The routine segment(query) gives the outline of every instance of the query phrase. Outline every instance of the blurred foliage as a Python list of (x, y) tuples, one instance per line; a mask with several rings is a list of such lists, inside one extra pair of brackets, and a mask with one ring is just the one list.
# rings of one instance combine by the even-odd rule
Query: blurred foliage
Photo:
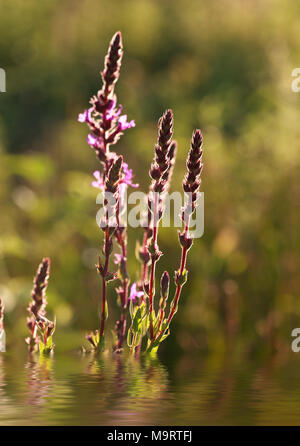
[[(205, 195), (205, 235), (195, 243), (188, 260), (189, 282), (185, 287), (171, 335), (163, 347), (170, 355), (179, 349), (188, 350), (217, 348), (222, 350), (227, 342), (235, 342), (248, 351), (263, 351), (290, 343), (291, 329), (299, 325), (300, 311), (299, 293), (300, 233), (299, 196), (300, 95), (291, 91), (291, 71), (300, 64), (300, 4), (291, 0), (212, 0), (208, 2), (193, 0), (113, 0), (46, 0), (42, 1), (0, 0), (1, 14), (0, 66), (6, 70), (7, 92), (0, 95), (0, 293), (6, 303), (6, 324), (10, 343), (26, 334), (25, 316), (34, 273), (42, 256), (51, 256), (52, 271), (48, 294), (49, 312), (57, 316), (57, 334), (61, 349), (80, 346), (78, 332), (98, 327), (97, 306), (100, 290), (100, 282), (94, 267), (102, 236), (96, 225), (96, 191), (90, 187), (93, 172), (98, 166), (93, 152), (86, 144), (86, 127), (77, 123), (77, 115), (87, 106), (89, 98), (100, 86), (99, 71), (111, 36), (119, 28), (123, 33), (125, 52), (117, 94), (129, 117), (136, 120), (136, 128), (127, 132), (118, 146), (145, 192), (148, 188), (148, 170), (153, 154), (157, 119), (168, 106), (175, 113), (175, 137), (180, 142), (172, 190), (180, 190), (191, 133), (196, 126), (203, 130), (205, 141), (203, 184)], [(165, 254), (159, 263), (159, 270), (168, 269), (171, 274), (178, 266), (180, 252), (175, 228), (160, 231), (160, 246)], [(130, 271), (132, 279), (136, 278), (139, 265), (134, 256), (135, 240), (142, 237), (142, 231), (129, 230)], [(118, 312), (114, 291), (110, 295), (110, 320), (116, 319)]]

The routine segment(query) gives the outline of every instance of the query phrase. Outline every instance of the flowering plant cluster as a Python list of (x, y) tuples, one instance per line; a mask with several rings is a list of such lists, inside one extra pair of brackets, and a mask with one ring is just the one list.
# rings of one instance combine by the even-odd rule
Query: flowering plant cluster
[[(122, 197), (127, 187), (139, 187), (133, 181), (133, 173), (121, 156), (110, 150), (119, 140), (124, 131), (135, 126), (134, 120), (128, 121), (121, 105), (117, 105), (117, 99), (114, 89), (120, 73), (123, 50), (121, 33), (117, 32), (112, 39), (105, 60), (104, 70), (101, 74), (103, 86), (90, 101), (90, 107), (78, 116), (78, 120), (87, 124), (90, 131), (86, 141), (95, 152), (100, 164), (100, 169), (95, 171), (92, 186), (100, 189), (104, 196), (104, 211), (100, 226), (104, 234), (103, 248), (96, 267), (102, 281), (102, 293), (100, 323), (99, 329), (85, 336), (94, 350), (101, 351), (105, 350), (105, 323), (108, 316), (108, 282), (119, 281), (115, 289), (121, 309), (120, 319), (116, 322), (114, 351), (120, 352), (123, 348), (128, 314), (132, 320), (127, 332), (127, 343), (131, 351), (136, 354), (142, 350), (152, 353), (156, 352), (160, 344), (169, 334), (170, 323), (177, 311), (181, 290), (187, 279), (186, 261), (188, 252), (194, 241), (189, 232), (190, 221), (199, 197), (200, 177), (202, 169), (202, 135), (200, 130), (196, 130), (192, 136), (191, 145), (187, 160), (187, 173), (183, 181), (183, 191), (188, 197), (181, 216), (184, 228), (179, 234), (179, 240), (181, 247), (181, 258), (179, 267), (174, 276), (176, 291), (173, 299), (168, 307), (170, 278), (167, 270), (163, 273), (160, 282), (159, 304), (157, 309), (155, 303), (155, 291), (156, 265), (162, 255), (158, 243), (158, 231), (164, 208), (164, 198), (169, 188), (176, 156), (177, 144), (173, 139), (173, 110), (167, 110), (160, 119), (158, 125), (158, 138), (155, 147), (154, 157), (149, 173), (151, 181), (148, 199), (147, 224), (144, 225), (143, 244), (138, 246), (138, 257), (141, 263), (141, 273), (138, 281), (131, 283), (127, 267), (127, 236), (126, 227), (121, 224), (120, 219), (122, 208)], [(111, 258), (116, 245), (120, 251), (114, 254), (114, 262), (117, 266), (117, 271), (111, 271)], [(109, 194), (113, 195), (113, 202), (105, 198)]]
[[(187, 255), (193, 244), (193, 236), (190, 228), (192, 216), (197, 206), (201, 181), (202, 163), (202, 148), (203, 138), (200, 130), (194, 130), (186, 163), (187, 171), (182, 183), (183, 191), (186, 197), (180, 216), (182, 221), (183, 230), (178, 233), (181, 250), (181, 257), (178, 269), (174, 274), (175, 295), (169, 304), (170, 275), (165, 270), (160, 278), (158, 298), (156, 300), (156, 266), (162, 255), (158, 242), (159, 227), (164, 213), (167, 193), (169, 189), (176, 156), (177, 144), (173, 137), (174, 118), (172, 110), (168, 109), (159, 120), (157, 141), (154, 147), (154, 155), (149, 172), (151, 181), (147, 199), (147, 210), (144, 216), (144, 230), (142, 244), (137, 243), (136, 253), (141, 265), (139, 276), (135, 282), (131, 281), (127, 266), (127, 232), (126, 227), (121, 220), (124, 207), (124, 196), (129, 186), (137, 189), (139, 185), (133, 182), (133, 173), (122, 157), (112, 150), (121, 137), (124, 131), (136, 126), (134, 120), (129, 121), (123, 111), (122, 105), (118, 105), (115, 90), (115, 85), (119, 77), (123, 51), (121, 32), (117, 32), (112, 38), (101, 75), (102, 79), (102, 88), (90, 99), (90, 107), (78, 116), (78, 121), (88, 125), (89, 131), (87, 142), (95, 153), (100, 165), (99, 169), (94, 172), (91, 185), (100, 190), (103, 196), (103, 211), (99, 226), (103, 232), (103, 243), (96, 268), (101, 278), (102, 285), (99, 328), (85, 336), (94, 350), (100, 352), (105, 350), (105, 330), (109, 305), (111, 300), (109, 282), (115, 282), (115, 291), (120, 307), (120, 315), (115, 325), (114, 336), (114, 352), (121, 352), (126, 341), (131, 352), (137, 356), (141, 351), (155, 355), (161, 343), (169, 336), (171, 322), (177, 311), (182, 288), (186, 282), (188, 273), (186, 267)], [(52, 353), (54, 346), (52, 339), (56, 324), (47, 318), (46, 310), (47, 302), (46, 293), (50, 271), (50, 258), (44, 258), (40, 264), (33, 282), (32, 299), (28, 308), (27, 326), (30, 334), (26, 339), (30, 353), (38, 350), (42, 353)], [(0, 298), (0, 351), (5, 351), (4, 307)], [(127, 323), (130, 318), (130, 324), (127, 329)]]

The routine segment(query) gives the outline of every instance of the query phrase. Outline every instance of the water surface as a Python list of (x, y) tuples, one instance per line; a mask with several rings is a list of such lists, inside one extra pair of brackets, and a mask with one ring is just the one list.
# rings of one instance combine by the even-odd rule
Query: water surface
[(143, 361), (108, 356), (101, 359), (88, 355), (83, 356), (78, 354), (56, 355), (51, 358), (28, 357), (16, 358), (7, 354), (0, 354), (0, 425), (215, 425), (240, 424), (253, 425), (300, 424), (300, 362), (295, 354), (285, 358), (271, 357), (262, 361), (238, 360), (229, 355), (204, 357), (199, 354), (182, 357), (170, 364), (166, 364), (158, 361)]

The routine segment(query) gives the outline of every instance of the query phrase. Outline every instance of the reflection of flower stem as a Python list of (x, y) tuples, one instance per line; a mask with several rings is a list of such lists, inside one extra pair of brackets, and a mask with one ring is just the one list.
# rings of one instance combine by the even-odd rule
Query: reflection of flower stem
[(31, 353), (25, 367), (28, 371), (28, 399), (27, 404), (34, 407), (38, 407), (42, 405), (49, 394), (52, 386), (52, 370), (53, 362), (51, 357), (41, 355), (37, 360)]

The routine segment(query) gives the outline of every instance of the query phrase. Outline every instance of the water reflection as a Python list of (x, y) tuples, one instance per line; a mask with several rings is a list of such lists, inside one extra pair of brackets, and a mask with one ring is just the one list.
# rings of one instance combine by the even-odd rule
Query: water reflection
[(83, 375), (81, 375), (77, 384), (76, 389), (84, 389), (94, 392), (94, 398), (92, 402), (94, 409), (90, 414), (90, 422), (106, 424), (112, 425), (117, 424), (121, 425), (130, 423), (147, 424), (150, 416), (160, 410), (162, 399), (165, 404), (168, 397), (168, 373), (165, 367), (157, 360), (156, 361), (148, 359), (139, 360), (134, 358), (124, 358), (118, 354), (111, 357), (105, 357), (100, 359), (96, 357), (90, 359)]
[(0, 354), (0, 423), (2, 419), (3, 420), (8, 420), (9, 417), (13, 410), (12, 402), (11, 401), (6, 392), (6, 384), (4, 366), (3, 361), (4, 363), (3, 355)]
[(69, 355), (49, 357), (32, 356), (23, 358), (0, 354), (0, 425), (128, 425), (132, 424), (145, 425), (252, 424), (289, 424), (297, 422), (297, 414), (300, 409), (300, 384), (298, 380), (300, 364), (295, 355), (270, 356), (263, 359), (247, 359), (239, 357), (233, 351), (205, 357), (196, 355), (181, 357), (170, 365), (144, 358), (140, 360), (134, 358), (117, 355), (99, 357), (92, 355)]
[(51, 357), (43, 356), (35, 356), (30, 354), (28, 361), (25, 365), (25, 372), (27, 376), (26, 381), (27, 386), (26, 397), (23, 405), (31, 406), (32, 410), (36, 410), (43, 405), (51, 393), (52, 388), (53, 370), (53, 360)]

